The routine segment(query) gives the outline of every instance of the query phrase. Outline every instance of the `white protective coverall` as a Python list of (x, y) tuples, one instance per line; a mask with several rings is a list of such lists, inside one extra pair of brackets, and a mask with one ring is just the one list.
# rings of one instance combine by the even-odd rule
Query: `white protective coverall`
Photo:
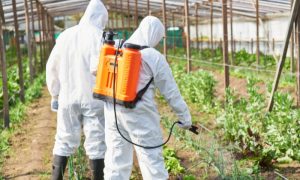
[(102, 38), (103, 30), (108, 20), (108, 13), (103, 3), (99, 0), (91, 0), (79, 24), (64, 31), (58, 38), (49, 58), (46, 69), (46, 75), (47, 85), (50, 93), (53, 98), (58, 97), (59, 106), (58, 110), (57, 129), (53, 154), (61, 156), (70, 156), (80, 144), (81, 136), (81, 130), (82, 126), (86, 137), (84, 145), (87, 154), (91, 160), (96, 159), (103, 159), (106, 150), (104, 128), (104, 103), (98, 100), (94, 100), (92, 94), (95, 82), (95, 78), (93, 74), (97, 70), (99, 55), (102, 43)]
[[(160, 20), (152, 16), (144, 18), (139, 27), (129, 39), (126, 43), (136, 44), (151, 47), (141, 51), (142, 57), (142, 63), (139, 82), (138, 86), (138, 90), (143, 89), (153, 76), (154, 80), (142, 98), (134, 109), (128, 109), (117, 104), (117, 115), (119, 128), (123, 135), (135, 143), (145, 146), (155, 146), (161, 144), (163, 140), (162, 133), (160, 127), (160, 116), (155, 103), (155, 89), (158, 89), (178, 116), (184, 127), (191, 127), (191, 117), (187, 105), (181, 95), (174, 79), (170, 68), (164, 56), (156, 50), (154, 48), (164, 36), (164, 27)], [(134, 146), (123, 139), (117, 131), (115, 121), (113, 103), (105, 102), (105, 117), (106, 125), (105, 129), (107, 149), (105, 156), (105, 167), (104, 172), (106, 180), (129, 180), (133, 161), (133, 146), (135, 149), (140, 167), (144, 180), (153, 180), (168, 179), (168, 173), (165, 167), (162, 152), (162, 148), (150, 149), (146, 149)]]

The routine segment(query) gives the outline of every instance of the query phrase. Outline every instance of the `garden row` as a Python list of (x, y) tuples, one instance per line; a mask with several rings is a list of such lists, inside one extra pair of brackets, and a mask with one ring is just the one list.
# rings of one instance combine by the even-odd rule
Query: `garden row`
[[(39, 98), (42, 94), (42, 88), (44, 87), (45, 83), (45, 76), (44, 74), (40, 74), (28, 88), (25, 93), (26, 98), (26, 102), (24, 103), (18, 100), (14, 101), (14, 105), (10, 107), (10, 116), (11, 128), (9, 129), (0, 129), (0, 140), (1, 138), (0, 145), (0, 170), (2, 165), (4, 158), (9, 152), (10, 145), (9, 140), (10, 138), (23, 120), (25, 119), (26, 113), (26, 109), (29, 103), (33, 101), (34, 99)], [(0, 172), (0, 180), (1, 178), (1, 170)], [(3, 122), (3, 120), (0, 121)]]
[[(10, 146), (9, 139), (18, 128), (18, 127), (25, 118), (26, 113), (26, 109), (29, 103), (31, 103), (35, 99), (39, 98), (42, 94), (42, 89), (45, 84), (45, 74), (43, 73), (37, 74), (33, 82), (30, 82), (29, 73), (29, 63), (27, 57), (23, 57), (23, 74), (25, 81), (24, 80), (25, 94), (25, 103), (22, 103), (19, 98), (19, 94), (20, 90), (19, 81), (18, 67), (15, 63), (15, 54), (13, 54), (14, 50), (9, 48), (7, 55), (9, 69), (8, 67), (7, 72), (8, 82), (9, 100), (9, 104), (10, 112), (9, 110), (11, 127), (10, 129), (3, 129), (3, 120), (1, 115), (0, 120), (0, 169), (3, 163), (4, 158), (9, 152)], [(3, 105), (3, 90), (1, 87), (0, 92), (0, 108), (2, 111)], [(2, 88), (2, 79), (0, 82)], [(0, 170), (0, 179), (1, 179), (1, 172)]]
[[(294, 160), (300, 161), (300, 120), (300, 110), (293, 108), (293, 100), (290, 95), (283, 93), (276, 93), (274, 112), (266, 113), (266, 109), (268, 93), (265, 94), (259, 93), (258, 80), (255, 78), (248, 78), (247, 92), (248, 96), (241, 98), (236, 95), (235, 91), (231, 89), (227, 89), (226, 94), (226, 101), (221, 101), (214, 96), (216, 82), (211, 73), (203, 70), (198, 70), (188, 74), (185, 73), (185, 63), (171, 61), (173, 73), (183, 96), (184, 96), (189, 105), (195, 106), (197, 110), (210, 116), (212, 121), (216, 122), (217, 127), (213, 130), (228, 147), (233, 150), (235, 155), (239, 155), (245, 158), (251, 158), (255, 160), (255, 169), (249, 171), (251, 176), (257, 171), (257, 167), (270, 167), (274, 163), (291, 162)], [(182, 138), (186, 144), (197, 152), (202, 153), (207, 150), (203, 149), (200, 142), (196, 140), (187, 133), (180, 132), (175, 132), (175, 136)], [(217, 165), (220, 176), (225, 176), (226, 174), (222, 173), (222, 168), (216, 160), (215, 164)], [(201, 117), (193, 117), (194, 122), (197, 124), (201, 123)], [(267, 83), (267, 89), (270, 90), (271, 84)], [(168, 117), (165, 117), (166, 122), (168, 122)], [(171, 123), (166, 123), (167, 128)], [(213, 155), (207, 157), (210, 158), (215, 156)]]

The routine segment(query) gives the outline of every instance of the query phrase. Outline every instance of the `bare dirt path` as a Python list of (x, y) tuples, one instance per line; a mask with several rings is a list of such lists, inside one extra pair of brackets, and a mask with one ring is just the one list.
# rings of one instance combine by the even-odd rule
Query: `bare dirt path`
[(19, 129), (11, 139), (11, 152), (5, 161), (3, 170), (5, 179), (24, 180), (46, 179), (50, 179), (51, 163), (52, 153), (52, 149), (54, 141), (54, 137), (56, 125), (56, 114), (50, 111), (50, 97), (46, 88), (44, 88), (42, 97), (30, 105), (27, 110), (27, 114), (26, 119), (22, 124)]

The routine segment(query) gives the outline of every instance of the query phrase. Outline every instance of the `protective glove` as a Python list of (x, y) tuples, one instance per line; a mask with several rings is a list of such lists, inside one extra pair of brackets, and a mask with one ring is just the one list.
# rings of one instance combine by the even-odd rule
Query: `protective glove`
[(51, 102), (51, 111), (56, 112), (58, 111), (59, 104), (58, 101), (58, 97), (52, 97)]
[(189, 121), (179, 121), (179, 124), (178, 125), (180, 128), (188, 130), (189, 129), (192, 127), (192, 123), (191, 120), (187, 120)]

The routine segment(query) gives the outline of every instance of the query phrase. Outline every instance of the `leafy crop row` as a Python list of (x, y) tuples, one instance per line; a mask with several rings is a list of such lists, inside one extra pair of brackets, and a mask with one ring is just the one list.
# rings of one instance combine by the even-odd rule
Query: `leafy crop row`
[[(6, 51), (6, 58), (8, 63), (7, 66), (8, 87), (9, 95), (10, 119), (11, 129), (2, 129), (3, 120), (1, 118), (0, 121), (0, 168), (3, 162), (3, 158), (6, 156), (9, 151), (9, 139), (17, 129), (18, 125), (25, 119), (27, 105), (35, 99), (41, 97), (42, 93), (42, 89), (45, 84), (45, 74), (38, 74), (34, 81), (30, 83), (29, 72), (29, 65), (27, 57), (23, 57), (23, 66), (24, 86), (26, 90), (25, 95), (26, 102), (22, 103), (19, 99), (19, 90), (20, 92), (19, 82), (18, 67), (16, 63), (16, 50), (13, 46)], [(2, 111), (3, 105), (3, 90), (1, 87), (0, 92), (0, 108)], [(22, 48), (23, 54), (26, 54), (27, 48)], [(0, 82), (2, 88), (2, 79)], [(1, 178), (1, 172), (0, 170), (0, 180)]]
[[(270, 113), (266, 113), (266, 107), (267, 95), (259, 93), (258, 81), (253, 78), (249, 78), (247, 88), (248, 97), (240, 98), (236, 96), (233, 90), (228, 89), (226, 95), (226, 100), (224, 107), (220, 106), (221, 102), (214, 97), (215, 85), (216, 84), (212, 74), (202, 70), (197, 71), (187, 74), (184, 71), (184, 64), (180, 63), (172, 63), (172, 70), (182, 94), (188, 102), (197, 106), (199, 111), (206, 112), (215, 115), (217, 122), (222, 130), (223, 140), (228, 143), (233, 143), (235, 146), (235, 152), (241, 154), (245, 157), (253, 156), (257, 159), (257, 163), (263, 166), (270, 166), (274, 162), (289, 162), (293, 160), (300, 160), (300, 110), (293, 108), (293, 100), (288, 94), (280, 93), (276, 94), (275, 102), (276, 102), (274, 110)], [(187, 143), (193, 140), (188, 140)]]
[[(191, 58), (194, 64), (200, 64), (196, 62), (198, 61), (202, 61), (218, 63), (222, 63), (223, 59), (223, 54), (222, 49), (219, 47), (213, 50), (206, 48), (200, 51), (196, 49), (191, 48)], [(240, 66), (251, 67), (256, 68), (257, 66), (256, 54), (252, 54), (250, 53), (245, 49), (241, 49), (232, 55), (230, 51), (229, 58), (229, 60), (231, 64), (231, 65)], [(273, 56), (274, 55), (265, 54), (262, 52), (260, 52), (260, 69), (264, 69), (273, 70), (276, 68), (276, 63), (277, 63)], [(177, 48), (168, 51), (168, 54), (171, 56), (181, 57), (186, 58), (185, 48)], [(291, 60), (288, 56), (286, 59), (285, 66), (284, 66), (286, 70), (290, 70), (290, 60)], [(204, 65), (206, 64), (201, 64)]]
[[(42, 93), (42, 88), (44, 87), (45, 81), (45, 76), (44, 74), (40, 74), (34, 81), (30, 86), (25, 93), (26, 99), (26, 103), (24, 104), (20, 102), (17, 98), (14, 102), (14, 107), (13, 105), (10, 109), (10, 119), (11, 125), (12, 125), (10, 129), (6, 129), (4, 130), (0, 129), (0, 170), (5, 157), (9, 151), (9, 145), (10, 147), (9, 140), (10, 138), (17, 128), (17, 127), (25, 118), (27, 104), (31, 102), (35, 99), (41, 97)], [(0, 180), (1, 178), (1, 174), (2, 172), (0, 171)], [(3, 122), (3, 120), (0, 121)]]
[(225, 139), (235, 143), (239, 149), (238, 152), (244, 155), (248, 155), (251, 154), (257, 157), (261, 166), (269, 166), (274, 160), (279, 162), (288, 159), (291, 161), (292, 159), (300, 161), (300, 140), (299, 142), (300, 134), (300, 110), (296, 109), (293, 109), (293, 100), (288, 94), (280, 93), (276, 94), (275, 102), (276, 102), (274, 110), (270, 113), (266, 113), (266, 96), (258, 93), (258, 88), (255, 84), (255, 81), (250, 79), (248, 82), (248, 87), (247, 89), (249, 97), (248, 99), (243, 98), (239, 99), (235, 96), (233, 90), (228, 90), (226, 95), (227, 97), (227, 101), (226, 108), (219, 113), (218, 121), (224, 130)]
[[(14, 65), (7, 69), (8, 86), (9, 100), (10, 98), (9, 104), (10, 106), (14, 106), (18, 101), (19, 97), (18, 96), (20, 90), (19, 81), (19, 76), (18, 71), (19, 73), (18, 66), (16, 65)], [(23, 77), (25, 81), (24, 82), (24, 88), (27, 89), (31, 86), (31, 82), (28, 80), (30, 79), (28, 59), (26, 58), (24, 58), (23, 69)], [(2, 109), (3, 105), (3, 90), (1, 87), (0, 92), (0, 109)]]

